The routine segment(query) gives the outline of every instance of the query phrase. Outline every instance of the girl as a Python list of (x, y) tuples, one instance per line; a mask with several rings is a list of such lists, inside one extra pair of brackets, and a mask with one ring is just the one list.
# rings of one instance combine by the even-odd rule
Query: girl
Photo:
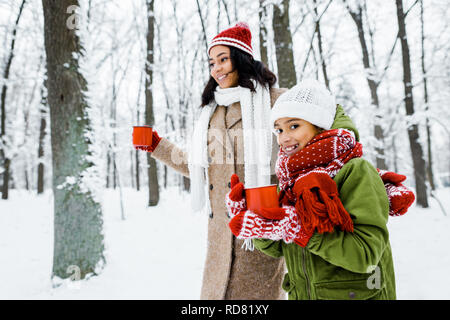
[[(226, 198), (227, 208), (232, 219), (229, 225), (234, 235), (241, 239), (252, 239), (256, 248), (272, 257), (284, 256), (288, 272), (285, 276), (282, 286), (290, 299), (396, 299), (394, 272), (388, 231), (386, 225), (389, 214), (389, 202), (385, 186), (376, 169), (362, 157), (362, 147), (352, 132), (344, 129), (330, 130), (335, 114), (334, 99), (325, 87), (316, 81), (310, 80), (295, 86), (280, 96), (271, 112), (271, 118), (280, 148), (276, 168), (280, 184), (280, 200), (282, 207), (278, 209), (264, 209), (257, 213), (247, 210), (243, 190), (243, 185), (236, 176), (232, 176), (232, 189)], [(390, 181), (404, 192), (402, 199), (407, 201), (394, 209), (402, 215), (414, 199), (413, 195), (400, 184), (404, 177), (390, 173), (395, 178)]]
[[(215, 36), (209, 46), (210, 77), (202, 95), (202, 112), (195, 126), (192, 142), (189, 146), (189, 153), (185, 152), (153, 131), (152, 146), (145, 148), (152, 156), (189, 178), (191, 183), (192, 203), (196, 212), (205, 206), (209, 214), (207, 251), (200, 299), (281, 299), (284, 295), (281, 286), (283, 278), (283, 261), (266, 255), (258, 251), (247, 251), (242, 248), (243, 240), (235, 238), (228, 230), (229, 219), (223, 199), (230, 190), (231, 185), (225, 181), (234, 173), (244, 178), (246, 184), (270, 183), (275, 178), (270, 171), (275, 163), (277, 151), (276, 143), (273, 139), (269, 125), (270, 110), (280, 94), (287, 90), (273, 88), (277, 77), (259, 61), (254, 59), (249, 28), (245, 23), (239, 23)], [(353, 123), (343, 112), (342, 108), (338, 106), (334, 126), (342, 128), (353, 128)], [(249, 286), (255, 289), (251, 291), (246, 290)], [(257, 153), (263, 157), (256, 157)]]

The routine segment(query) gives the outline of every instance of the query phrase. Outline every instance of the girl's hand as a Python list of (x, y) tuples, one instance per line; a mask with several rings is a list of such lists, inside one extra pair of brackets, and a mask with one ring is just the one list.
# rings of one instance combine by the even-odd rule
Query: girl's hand
[(245, 196), (243, 183), (239, 181), (239, 177), (235, 174), (234, 173), (231, 177), (230, 186), (231, 190), (229, 194), (229, 198), (233, 201), (241, 201)]
[(284, 218), (287, 214), (285, 208), (260, 208), (257, 213), (261, 216), (267, 219), (276, 220), (280, 220)]
[(245, 196), (244, 191), (244, 185), (239, 181), (239, 177), (235, 174), (231, 175), (230, 183), (231, 191), (226, 195), (225, 200), (228, 214), (230, 218), (232, 218), (241, 212), (247, 209)]
[(236, 237), (240, 239), (251, 239), (255, 238), (264, 239), (268, 239), (276, 241), (282, 240), (286, 243), (291, 243), (293, 242), (302, 247), (305, 247), (312, 235), (312, 233), (307, 233), (302, 227), (295, 207), (291, 206), (284, 206), (278, 211), (283, 211), (284, 217), (279, 220), (266, 219), (259, 214), (254, 213), (250, 210), (241, 211), (239, 214), (232, 218), (229, 224), (229, 228)]

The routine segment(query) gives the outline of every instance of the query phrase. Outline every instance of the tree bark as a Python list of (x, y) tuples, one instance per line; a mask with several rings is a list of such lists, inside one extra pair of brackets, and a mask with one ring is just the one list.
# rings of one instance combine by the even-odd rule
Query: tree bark
[(278, 71), (278, 79), (279, 87), (284, 88), (291, 88), (297, 83), (294, 61), (292, 39), (289, 21), (289, 0), (283, 0), (280, 5), (274, 5), (273, 20), (274, 39), (276, 51), (276, 55)]
[[(413, 124), (408, 129), (408, 134), (413, 162), (415, 181), (416, 187), (417, 203), (424, 208), (428, 207), (427, 189), (425, 181), (426, 179), (426, 169), (422, 147), (419, 142), (419, 130), (417, 124)], [(404, 84), (405, 102), (406, 114), (411, 117), (414, 113), (414, 105), (412, 87), (412, 83), (410, 59), (409, 47), (407, 39), (404, 13), (402, 0), (396, 0), (397, 14), (399, 30), (399, 34), (402, 50), (403, 69), (404, 77)]]
[[(153, 81), (154, 48), (153, 42), (154, 38), (154, 0), (146, 0), (148, 29), (147, 34), (147, 53), (145, 69), (146, 78), (145, 85), (145, 93), (146, 107), (145, 114), (146, 124), (153, 126), (154, 124), (153, 99), (152, 87)], [(159, 186), (156, 160), (147, 153), (148, 174), (149, 196), (149, 206), (156, 206), (159, 201)]]
[(111, 158), (109, 148), (108, 149), (106, 156), (106, 188), (109, 189), (111, 185), (110, 182)]
[(54, 199), (54, 249), (52, 277), (67, 278), (73, 270), (78, 270), (80, 279), (91, 273), (96, 274), (101, 263), (105, 263), (102, 229), (103, 222), (101, 206), (94, 197), (93, 192), (84, 185), (83, 181), (88, 169), (92, 169), (93, 163), (87, 159), (91, 154), (89, 147), (92, 143), (86, 134), (92, 130), (87, 113), (88, 104), (85, 99), (87, 91), (87, 84), (79, 69), (78, 56), (82, 56), (83, 52), (79, 39), (72, 25), (68, 23), (72, 17), (66, 11), (71, 6), (78, 6), (78, 0), (42, 0), (44, 15), (44, 26), (47, 69), (48, 77), (47, 81), (48, 99), (50, 110), (50, 119), (53, 175), (52, 184)]
[(45, 170), (44, 163), (44, 144), (46, 132), (47, 120), (46, 121), (47, 113), (47, 99), (45, 91), (46, 82), (45, 84), (45, 80), (43, 86), (41, 90), (41, 104), (40, 113), (41, 117), (39, 134), (38, 155), (38, 166), (37, 189), (37, 193), (41, 195), (44, 191), (44, 174)]
[(11, 159), (10, 159), (6, 157), (4, 158), (3, 169), (4, 169), (3, 176), (2, 196), (3, 201), (4, 200), (7, 200), (9, 197), (9, 189), (10, 171)]

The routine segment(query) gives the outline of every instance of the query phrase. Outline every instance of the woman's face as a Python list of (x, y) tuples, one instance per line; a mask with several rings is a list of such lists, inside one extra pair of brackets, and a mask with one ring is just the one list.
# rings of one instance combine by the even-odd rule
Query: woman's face
[(215, 79), (220, 88), (225, 88), (236, 87), (238, 84), (238, 72), (233, 67), (230, 55), (230, 51), (229, 47), (222, 45), (218, 45), (210, 48), (210, 56), (209, 60), (210, 68), (210, 72), (211, 76)]
[(277, 120), (274, 124), (274, 130), (277, 136), (277, 141), (280, 146), (285, 153), (289, 156), (299, 151), (304, 148), (309, 141), (321, 131), (309, 122), (302, 119), (285, 117)]

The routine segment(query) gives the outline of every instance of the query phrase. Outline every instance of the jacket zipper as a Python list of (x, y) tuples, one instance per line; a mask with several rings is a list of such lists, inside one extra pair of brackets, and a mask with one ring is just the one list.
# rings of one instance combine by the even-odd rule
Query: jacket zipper
[(306, 282), (307, 288), (308, 299), (311, 299), (311, 296), (310, 283), (306, 269), (306, 259), (305, 248), (302, 248), (303, 267), (303, 271), (305, 275)]

